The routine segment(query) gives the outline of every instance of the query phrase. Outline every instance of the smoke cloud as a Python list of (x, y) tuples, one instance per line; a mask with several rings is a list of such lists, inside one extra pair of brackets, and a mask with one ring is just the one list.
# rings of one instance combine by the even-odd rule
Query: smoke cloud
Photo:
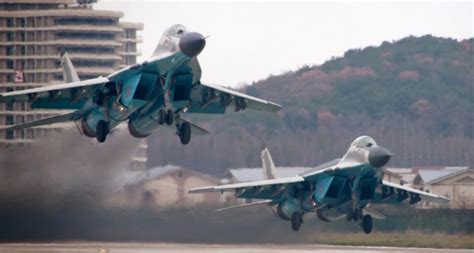
[(127, 131), (121, 130), (112, 133), (105, 143), (98, 143), (93, 139), (81, 136), (75, 128), (68, 128), (59, 133), (52, 134), (39, 140), (28, 146), (2, 149), (0, 156), (0, 200), (11, 205), (32, 206), (47, 206), (67, 204), (67, 202), (93, 203), (95, 205), (100, 205), (103, 197), (110, 193), (111, 189), (117, 187), (113, 182), (114, 177), (124, 173), (130, 162), (132, 157), (137, 151), (140, 140), (130, 136)]

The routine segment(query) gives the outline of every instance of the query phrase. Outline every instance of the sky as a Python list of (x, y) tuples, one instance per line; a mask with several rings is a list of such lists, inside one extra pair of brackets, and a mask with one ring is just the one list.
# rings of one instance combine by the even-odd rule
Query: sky
[(203, 73), (201, 82), (237, 87), (289, 71), (295, 70), (305, 65), (319, 65), (332, 58), (342, 56), (346, 50), (380, 45), (384, 41), (398, 40), (409, 35), (420, 36), (428, 34), (459, 39), (474, 37), (473, 25), (474, 2), (435, 2), (425, 1), (417, 2), (401, 1), (397, 2), (387, 1), (368, 2), (346, 1), (317, 2), (303, 1), (262, 1), (252, 2), (247, 0), (235, 1), (202, 2), (197, 0), (188, 1), (138, 0), (99, 0), (94, 9), (116, 10), (124, 12), (124, 21), (140, 22), (144, 24), (144, 30), (139, 33), (143, 39), (140, 61), (144, 60), (151, 56), (163, 32), (173, 24), (184, 24), (189, 31), (196, 31), (208, 37), (206, 47), (198, 57)]

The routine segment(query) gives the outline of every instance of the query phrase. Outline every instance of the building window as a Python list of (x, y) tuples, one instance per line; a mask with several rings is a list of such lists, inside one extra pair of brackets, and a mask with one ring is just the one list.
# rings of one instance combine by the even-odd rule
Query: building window
[(12, 130), (8, 130), (7, 132), (6, 130), (5, 139), (11, 140), (12, 139), (14, 139), (14, 131)]
[(14, 25), (14, 23), (13, 18), (8, 18), (7, 21), (7, 27), (13, 27)]
[[(9, 111), (13, 111), (14, 109), (14, 104), (13, 100), (7, 100), (6, 103), (6, 110)], [(13, 90), (12, 88), (8, 88), (7, 87), (6, 92), (12, 92)], [(7, 120), (8, 118), (8, 116), (12, 116), (11, 115), (7, 115)], [(12, 119), (10, 120), (13, 120), (13, 116)], [(5, 124), (8, 124), (8, 120), (7, 123)]]
[(7, 69), (13, 69), (14, 68), (14, 64), (13, 60), (7, 60), (6, 64), (7, 62)]
[(7, 100), (6, 105), (6, 110), (9, 111), (13, 111), (14, 109), (14, 102), (11, 100)]
[(14, 49), (14, 47), (12, 46), (7, 46), (6, 49), (6, 55), (8, 56), (13, 55)]
[(20, 19), (16, 20), (18, 21), (18, 26), (21, 27), (25, 27), (25, 19)]
[(6, 115), (5, 120), (5, 124), (8, 125), (13, 125), (14, 123), (14, 119), (13, 115)]
[(7, 82), (13, 82), (13, 74), (7, 74), (6, 78), (7, 76)]
[(7, 32), (7, 41), (14, 41), (14, 33), (12, 32)]

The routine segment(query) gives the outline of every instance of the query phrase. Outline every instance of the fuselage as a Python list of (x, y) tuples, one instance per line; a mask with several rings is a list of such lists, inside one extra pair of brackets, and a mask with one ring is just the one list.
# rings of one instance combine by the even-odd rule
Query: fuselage
[[(190, 99), (192, 85), (200, 80), (200, 71), (194, 71), (189, 63), (192, 59), (196, 61), (195, 57), (201, 52), (205, 44), (204, 38), (199, 33), (189, 33), (182, 25), (175, 25), (164, 33), (154, 53), (150, 59), (140, 64), (133, 65), (108, 76), (114, 83), (108, 87), (106, 99), (101, 100), (100, 95), (89, 99), (84, 105), (81, 110), (89, 113), (83, 120), (83, 130), (93, 136), (98, 122), (102, 120), (107, 122), (110, 129), (125, 121), (129, 120), (130, 132), (137, 137), (145, 137), (159, 126), (159, 110), (171, 110), (178, 113), (184, 108)], [(147, 64), (152, 61), (156, 64)], [(173, 122), (176, 117), (172, 117)]]

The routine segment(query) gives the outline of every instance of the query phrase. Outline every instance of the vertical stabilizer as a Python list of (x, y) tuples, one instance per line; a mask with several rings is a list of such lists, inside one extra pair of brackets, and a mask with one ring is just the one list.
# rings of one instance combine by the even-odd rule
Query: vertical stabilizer
[(68, 56), (69, 55), (65, 52), (61, 59), (61, 65), (63, 68), (63, 80), (68, 83), (80, 81), (80, 80), (76, 71), (72, 63), (72, 62)]
[(265, 147), (261, 152), (262, 170), (263, 168), (264, 179), (273, 179), (278, 177), (275, 166), (270, 153), (268, 149)]

